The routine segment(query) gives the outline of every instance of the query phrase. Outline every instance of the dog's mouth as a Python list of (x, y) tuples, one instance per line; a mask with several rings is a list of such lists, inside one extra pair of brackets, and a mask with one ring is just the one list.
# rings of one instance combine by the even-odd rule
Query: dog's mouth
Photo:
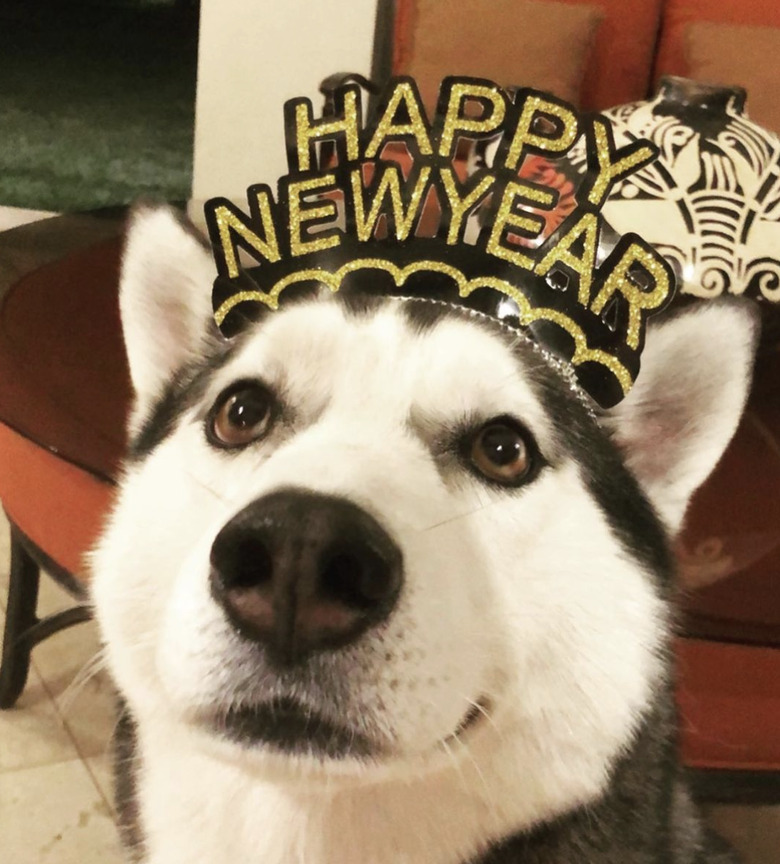
[(264, 745), (288, 755), (312, 755), (322, 758), (342, 759), (350, 757), (361, 758), (378, 755), (379, 746), (360, 731), (335, 723), (308, 707), (290, 698), (280, 698), (256, 705), (232, 708), (211, 724), (221, 734), (238, 743), (246, 745)]
[[(365, 758), (376, 759), (382, 755), (382, 747), (363, 733), (348, 726), (336, 723), (292, 698), (279, 698), (255, 705), (230, 708), (225, 712), (206, 721), (212, 730), (243, 746), (265, 746), (287, 755), (313, 756), (326, 759)], [(490, 718), (493, 703), (486, 697), (482, 697), (474, 702), (455, 730), (442, 741), (445, 746), (455, 741), (460, 742)]]
[(483, 696), (472, 703), (471, 707), (465, 715), (456, 729), (444, 741), (445, 744), (456, 740), (461, 740), (476, 727), (489, 719), (492, 711), (492, 704), (491, 700)]

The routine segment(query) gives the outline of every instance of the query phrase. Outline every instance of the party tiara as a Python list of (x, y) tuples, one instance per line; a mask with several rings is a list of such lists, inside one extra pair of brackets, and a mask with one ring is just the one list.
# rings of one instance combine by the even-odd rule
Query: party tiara
[[(429, 121), (413, 79), (391, 79), (368, 123), (363, 125), (360, 87), (349, 84), (334, 90), (329, 115), (316, 120), (310, 100), (300, 97), (284, 104), (288, 174), (280, 179), (276, 199), (267, 184), (248, 188), (248, 213), (222, 197), (210, 200), (204, 208), (218, 271), (213, 293), (215, 320), (227, 337), (235, 334), (259, 303), (276, 310), (286, 290), (315, 283), (337, 291), (352, 274), (361, 273), (389, 286), (386, 292), (424, 297), (445, 292), (456, 302), (479, 309), (525, 331), (546, 348), (572, 365), (581, 386), (603, 407), (613, 406), (628, 392), (638, 374), (647, 316), (661, 310), (673, 296), (674, 278), (668, 263), (638, 235), (628, 234), (614, 242), (604, 242), (609, 230), (599, 212), (613, 185), (657, 157), (657, 149), (643, 140), (616, 148), (609, 122), (598, 115), (580, 116), (572, 106), (548, 94), (526, 88), (510, 94), (486, 79), (451, 77), (442, 82), (435, 116)], [(493, 165), (469, 174), (463, 161), (469, 145), (487, 139), (499, 141)], [(575, 192), (566, 179), (565, 154), (583, 137), (587, 154), (587, 173)]]

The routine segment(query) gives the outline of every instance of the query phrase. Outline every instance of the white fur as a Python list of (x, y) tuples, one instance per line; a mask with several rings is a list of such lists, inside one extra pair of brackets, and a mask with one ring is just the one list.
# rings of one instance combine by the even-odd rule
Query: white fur
[[(94, 597), (112, 671), (139, 724), (142, 762), (140, 793), (150, 864), (231, 864), (251, 860), (271, 864), (462, 864), (490, 842), (599, 796), (615, 758), (627, 747), (662, 675), (667, 613), (649, 577), (622, 549), (574, 463), (558, 452), (555, 426), (566, 419), (548, 417), (504, 342), (465, 321), (448, 321), (421, 337), (411, 335), (395, 303), (366, 319), (346, 318), (339, 305), (324, 299), (274, 314), (212, 380), (205, 398), (146, 460), (128, 469), (109, 527), (94, 557)], [(347, 649), (319, 656), (319, 680), (295, 693), (297, 699), (383, 743), (389, 756), (375, 763), (295, 758), (227, 743), (204, 731), (198, 720), (227, 706), (287, 693), (258, 653), (236, 637), (208, 593), (208, 549), (222, 525), (248, 502), (289, 484), (345, 496), (373, 514), (402, 547), (406, 585), (391, 619)], [(660, 360), (646, 360), (648, 387), (616, 413), (617, 432), (633, 468), (670, 523), (721, 452), (745, 397), (747, 357), (738, 356), (732, 378), (708, 390), (717, 433), (691, 419), (677, 426), (666, 466), (672, 478), (681, 459), (681, 476), (669, 485), (643, 466), (640, 412), (667, 391)], [(432, 429), (475, 414), (485, 418), (508, 413), (521, 418), (554, 464), (518, 494), (490, 489), (455, 465), (437, 468), (406, 420), (421, 415)], [(131, 239), (122, 290), (127, 339), (141, 416), (173, 366), (198, 343), (201, 313), (183, 319), (185, 331), (162, 358), (159, 334), (177, 340), (170, 321), (143, 312), (160, 306), (148, 296), (160, 288), (136, 274), (157, 271), (141, 244)], [(295, 420), (239, 455), (215, 452), (203, 437), (203, 412), (229, 382), (248, 375), (261, 377), (291, 405)], [(475, 700), (488, 697), (491, 715), (455, 741), (451, 736)], [(673, 322), (663, 328), (666, 356), (673, 351)], [(706, 340), (686, 360), (702, 369)], [(168, 285), (192, 286), (188, 277), (171, 274)], [(174, 310), (181, 295), (173, 292), (164, 304)], [(173, 248), (167, 260), (183, 263)], [(135, 254), (148, 262), (136, 269)]]

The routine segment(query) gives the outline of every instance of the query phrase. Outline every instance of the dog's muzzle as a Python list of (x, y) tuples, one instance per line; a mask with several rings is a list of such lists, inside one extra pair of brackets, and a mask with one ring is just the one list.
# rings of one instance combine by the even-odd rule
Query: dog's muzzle
[(271, 661), (281, 666), (292, 666), (315, 651), (339, 648), (356, 640), (362, 633), (386, 619), (398, 599), (403, 579), (402, 555), (397, 545), (373, 517), (349, 501), (297, 489), (276, 491), (249, 504), (228, 522), (218, 534), (211, 548), (211, 591), (241, 635), (263, 645)]

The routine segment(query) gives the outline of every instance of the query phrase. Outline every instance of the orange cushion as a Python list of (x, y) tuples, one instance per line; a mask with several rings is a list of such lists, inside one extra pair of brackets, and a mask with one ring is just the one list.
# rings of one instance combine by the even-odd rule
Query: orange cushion
[(680, 713), (682, 758), (686, 765), (697, 768), (744, 770), (780, 770), (780, 650), (688, 639), (678, 639), (676, 646), (678, 665), (678, 704)]
[[(652, 63), (663, 0), (593, 0), (593, 5), (601, 9), (603, 16), (583, 83), (582, 106), (585, 110), (601, 110), (628, 102), (644, 99), (650, 86)], [(562, 0), (576, 6), (582, 0)]]
[[(664, 7), (664, 13), (654, 73), (654, 80), (665, 74), (680, 75), (690, 77), (690, 70), (686, 54), (687, 31), (690, 25), (699, 22), (711, 22), (725, 24), (770, 27), (780, 27), (780, 4), (775, 0), (751, 0), (747, 3), (736, 0), (667, 0)], [(774, 58), (757, 55), (754, 51), (750, 56), (757, 63), (772, 62)]]
[(120, 326), (117, 292), (121, 239), (117, 238), (79, 251), (24, 275), (3, 295), (0, 310), (0, 420), (48, 448), (110, 480), (114, 476), (125, 447), (125, 418), (132, 394)]
[(42, 448), (0, 423), (0, 499), (10, 519), (41, 549), (58, 564), (79, 579), (85, 579), (84, 555), (95, 542), (111, 503), (114, 487), (85, 470)]
[(687, 28), (685, 41), (688, 76), (704, 83), (743, 87), (748, 93), (746, 112), (752, 121), (780, 134), (780, 102), (776, 96), (780, 78), (780, 27), (756, 27), (711, 23), (694, 23)]
[(504, 86), (533, 87), (551, 92), (569, 101), (578, 103), (585, 64), (600, 15), (596, 8), (586, 5), (574, 9), (561, 3), (544, 0), (492, 0), (487, 6), (484, 0), (463, 0), (455, 4), (443, 4), (438, 0), (418, 0), (412, 25), (409, 44), (398, 71), (416, 78), (425, 105), (431, 113), (436, 105), (439, 85), (443, 77), (453, 74), (487, 78)]
[[(592, 51), (586, 53), (578, 99), (572, 99), (586, 110), (600, 110), (619, 104), (644, 98), (648, 92), (656, 34), (660, 16), (661, 0), (632, 0), (631, 4), (623, 0), (559, 0), (563, 5), (588, 8), (601, 14)], [(417, 31), (420, 0), (397, 0), (394, 32), (393, 73), (399, 74), (410, 69), (410, 60), (414, 53), (414, 41)], [(531, 42), (551, 26), (526, 14), (518, 24), (507, 27), (501, 35), (501, 42), (506, 46), (503, 52), (515, 57), (521, 69), (527, 40)], [(558, 43), (552, 59), (565, 67), (567, 80), (572, 81), (573, 59), (582, 65), (580, 40), (573, 46), (567, 45), (565, 35)], [(478, 3), (472, 0), (473, 8), (480, 10), (468, 22), (472, 32), (479, 22), (491, 16), (495, 3)], [(438, 6), (440, 19), (462, 4), (436, 4), (434, 0), (425, 0), (425, 5)], [(435, 33), (426, 35), (426, 39), (435, 39), (442, 28), (438, 25)], [(484, 53), (491, 54), (494, 48), (490, 43)], [(555, 19), (566, 22), (565, 13)], [(461, 70), (449, 69), (447, 75)], [(549, 67), (549, 58), (545, 58), (545, 66)], [(577, 14), (568, 9), (568, 15)]]

